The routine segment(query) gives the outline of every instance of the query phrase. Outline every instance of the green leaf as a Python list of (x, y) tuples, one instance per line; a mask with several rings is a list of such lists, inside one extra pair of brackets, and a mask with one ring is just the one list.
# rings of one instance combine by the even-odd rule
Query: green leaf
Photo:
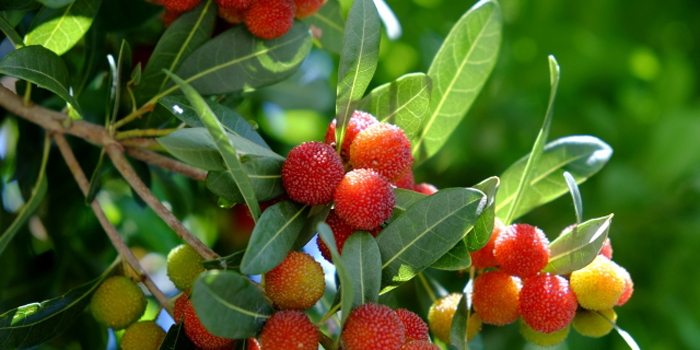
[[(235, 111), (223, 105), (213, 101), (206, 101), (216, 116), (221, 122), (227, 132), (233, 134), (238, 135), (266, 148), (270, 148), (267, 144), (246, 119)], [(160, 99), (159, 103), (179, 119), (191, 127), (205, 127), (196, 112), (184, 96), (168, 96)]]
[(419, 136), (412, 144), (414, 158), (424, 160), (436, 154), (441, 148), (466, 114), (486, 82), (497, 60), (502, 35), (502, 19), (500, 7), (496, 0), (481, 0), (468, 10), (452, 28), (429, 68), (428, 75), (432, 80), (433, 86), (430, 104), (430, 114), (426, 119)]
[(374, 89), (359, 102), (358, 109), (369, 112), (382, 122), (391, 123), (401, 127), (408, 138), (413, 142), (419, 132), (424, 120), (429, 114), (429, 106), (432, 86), (429, 76), (423, 73), (412, 73), (402, 76), (393, 82), (382, 85)]
[(0, 17), (0, 29), (15, 47), (16, 48), (20, 48), (24, 46), (23, 41), (12, 25), (5, 20), (4, 18)]
[(341, 294), (341, 310), (342, 308), (340, 328), (341, 330), (347, 318), (352, 310), (353, 304), (355, 299), (353, 283), (344, 261), (338, 251), (332, 230), (330, 228), (325, 222), (322, 222), (317, 225), (317, 230), (323, 241), (329, 249), (336, 268), (337, 274), (340, 281), (340, 288), (344, 288)]
[(612, 326), (618, 333), (632, 350), (641, 350), (641, 349), (632, 336), (617, 325), (617, 324), (602, 313), (598, 311), (596, 311), (597, 314), (603, 318), (612, 325)]
[(459, 242), (473, 226), (486, 205), (487, 198), (482, 192), (475, 189), (463, 188), (450, 188), (441, 190), (411, 206), (406, 212), (388, 225), (377, 237), (377, 241), (382, 257), (383, 293), (388, 291), (409, 280), (424, 269), (432, 264)]
[(165, 88), (169, 78), (162, 70), (176, 71), (189, 55), (211, 38), (216, 23), (217, 7), (212, 0), (205, 0), (192, 10), (184, 13), (179, 17), (168, 27), (159, 40), (143, 72), (142, 83), (138, 85), (134, 93), (139, 106)]
[(576, 181), (572, 175), (566, 170), (563, 174), (573, 201), (577, 220), (577, 224), (581, 223), (583, 216), (583, 205), (581, 196), (578, 185), (577, 185)]
[(353, 308), (368, 302), (378, 303), (379, 294), (381, 283), (381, 256), (375, 238), (367, 232), (361, 231), (352, 234), (346, 241), (343, 247), (341, 258), (342, 258), (354, 290), (354, 297)]
[(186, 336), (184, 328), (184, 322), (180, 322), (179, 324), (173, 324), (168, 331), (164, 339), (159, 348), (159, 350), (193, 350), (197, 348), (192, 341)]
[[(186, 128), (175, 131), (164, 137), (158, 138), (157, 141), (171, 154), (186, 163), (206, 170), (215, 171), (221, 171), (226, 170), (223, 160), (214, 141), (206, 128)], [(225, 133), (239, 155), (252, 155), (277, 159), (284, 160), (284, 158), (270, 150), (240, 136), (229, 133)]]
[(0, 73), (12, 76), (29, 81), (56, 94), (75, 108), (81, 115), (82, 113), (77, 102), (69, 92), (69, 75), (68, 70), (63, 60), (53, 52), (41, 46), (26, 46), (10, 53), (0, 63)]
[(85, 198), (86, 205), (90, 205), (95, 198), (96, 193), (100, 187), (100, 183), (99, 178), (102, 173), (102, 169), (105, 153), (106, 152), (105, 148), (102, 148), (98, 161), (92, 174), (90, 179), (88, 192)]
[[(259, 201), (267, 201), (278, 197), (284, 194), (285, 190), (282, 184), (281, 173), (283, 161), (277, 158), (273, 158), (254, 156), (242, 156), (241, 161), (243, 168), (251, 182), (254, 191), (256, 196)], [(206, 180), (206, 185), (209, 190), (218, 196), (235, 203), (244, 203), (245, 201), (233, 178), (230, 173), (223, 171), (209, 171)]]
[(286, 258), (303, 227), (309, 212), (309, 207), (295, 202), (286, 200), (278, 203), (266, 209), (253, 231), (241, 264), (241, 271), (246, 274), (262, 274), (268, 272), (278, 265)]
[(394, 220), (401, 215), (413, 205), (427, 197), (427, 195), (411, 190), (396, 188), (395, 187), (394, 192), (396, 201), (394, 207), (390, 221)]
[(48, 181), (46, 175), (46, 171), (50, 150), (51, 140), (48, 135), (45, 137), (42, 161), (36, 183), (33, 188), (29, 200), (20, 209), (16, 218), (0, 237), (0, 255), (2, 254), (19, 230), (29, 218), (36, 210), (46, 194), (48, 187)]
[(36, 16), (25, 38), (25, 45), (40, 45), (52, 51), (58, 55), (62, 55), (76, 45), (89, 29), (100, 6), (101, 0), (76, 0), (67, 6), (60, 8), (56, 8), (46, 7), (42, 8)]
[[(377, 66), (381, 37), (379, 16), (373, 0), (358, 0), (353, 2), (352, 6), (348, 15), (343, 41), (343, 47), (339, 65), (336, 109), (337, 121), (336, 140), (343, 140), (349, 120), (368, 86), (375, 72)], [(343, 143), (338, 141), (338, 152)]]
[(336, 0), (328, 0), (315, 14), (301, 20), (309, 25), (317, 28), (318, 34), (315, 34), (315, 39), (318, 39), (318, 43), (321, 48), (333, 53), (340, 54), (343, 48), (342, 43), (345, 25), (340, 10), (340, 3)]
[(430, 267), (441, 270), (456, 271), (466, 269), (471, 266), (471, 259), (470, 252), (467, 246), (466, 239), (469, 236), (473, 233), (473, 228), (465, 238), (461, 240), (453, 247), (436, 261), (432, 263)]
[[(550, 142), (545, 146), (537, 167), (533, 172), (531, 180), (525, 190), (519, 205), (512, 218), (515, 219), (527, 213), (531, 210), (555, 199), (568, 192), (568, 187), (563, 175), (564, 170), (570, 172), (578, 184), (582, 183), (595, 174), (605, 165), (612, 155), (612, 148), (600, 139), (590, 136), (569, 136)], [(511, 207), (522, 175), (529, 158), (528, 154), (510, 166), (501, 176), (501, 185), (496, 197), (496, 216), (504, 219)]]
[(317, 228), (318, 224), (325, 221), (329, 214), (333, 203), (328, 203), (330, 204), (316, 206), (311, 208), (308, 218), (305, 223), (296, 241), (293, 246), (292, 250), (300, 250), (315, 236), (317, 232)]
[[(181, 77), (202, 95), (223, 94), (265, 86), (278, 82), (292, 75), (300, 65), (312, 47), (312, 41), (308, 26), (298, 20), (287, 33), (280, 38), (269, 40), (259, 39), (248, 32), (244, 26), (237, 26), (213, 38), (193, 52), (177, 70), (177, 75)], [(165, 91), (161, 95), (171, 92), (176, 88), (172, 87)]]
[(201, 273), (194, 284), (191, 295), (191, 299), (196, 312), (204, 326), (214, 335), (227, 338), (239, 339), (253, 337), (259, 332), (264, 322), (274, 311), (264, 298), (260, 289), (244, 276), (233, 271), (217, 270), (211, 270)]
[(457, 309), (452, 319), (450, 336), (451, 344), (455, 346), (459, 350), (469, 350), (467, 335), (467, 327), (471, 305), (468, 305), (468, 299), (466, 294), (463, 294), (459, 301)]
[(496, 197), (500, 183), (500, 179), (496, 176), (488, 178), (473, 187), (483, 192), (487, 197), (487, 205), (474, 226), (473, 232), (467, 236), (466, 240), (467, 246), (470, 252), (477, 251), (486, 245), (490, 239), (492, 234), (495, 217)]
[(0, 0), (0, 11), (17, 10), (21, 10), (25, 11), (27, 10), (31, 10), (35, 8), (39, 5), (36, 1), (32, 0)]
[(239, 270), (243, 257), (245, 253), (245, 250), (241, 250), (227, 256), (202, 262), (203, 266), (207, 269), (214, 269), (235, 270)]
[(540, 167), (540, 162), (548, 136), (553, 116), (553, 109), (560, 78), (560, 68), (554, 56), (549, 56), (550, 80), (551, 89), (547, 111), (542, 127), (541, 127), (537, 137), (518, 182), (517, 189), (513, 195), (512, 203), (503, 220), (504, 225), (509, 225), (517, 217), (516, 213), (519, 208), (520, 202), (526, 197), (524, 193), (531, 181), (535, 169)]
[(613, 214), (603, 217), (589, 220), (565, 232), (556, 239), (550, 243), (550, 256), (548, 264), (543, 271), (563, 275), (585, 267), (594, 260), (602, 248), (607, 237), (612, 220)]
[(36, 0), (40, 3), (48, 7), (58, 9), (56, 8), (61, 8), (66, 6), (76, 1), (77, 0)]
[(108, 111), (108, 126), (114, 123), (118, 114), (123, 89), (126, 88), (126, 80), (130, 72), (132, 61), (132, 52), (127, 40), (122, 40), (118, 58), (116, 62), (114, 62), (114, 58), (110, 55), (108, 55), (108, 60), (112, 71), (111, 80), (112, 88), (110, 92), (110, 102), (112, 109)]

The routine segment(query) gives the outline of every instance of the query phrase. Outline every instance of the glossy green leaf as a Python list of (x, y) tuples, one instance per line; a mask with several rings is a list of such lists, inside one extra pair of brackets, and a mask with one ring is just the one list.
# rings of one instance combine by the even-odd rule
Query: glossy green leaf
[(235, 270), (239, 270), (243, 257), (245, 253), (245, 250), (241, 250), (227, 256), (218, 258), (217, 259), (207, 260), (202, 263), (206, 269), (214, 269)]
[(132, 52), (130, 46), (126, 40), (122, 40), (118, 57), (116, 63), (112, 56), (108, 54), (108, 59), (111, 69), (111, 80), (112, 88), (110, 92), (110, 100), (109, 102), (112, 107), (111, 111), (108, 108), (108, 125), (113, 124), (116, 120), (122, 98), (130, 73), (132, 62)]
[(407, 209), (421, 200), (427, 197), (427, 195), (411, 190), (396, 188), (395, 187), (394, 192), (396, 201), (394, 207), (390, 221), (394, 220), (405, 212)]
[(67, 6), (59, 8), (43, 7), (36, 16), (25, 38), (25, 45), (40, 45), (52, 51), (58, 55), (62, 55), (76, 45), (89, 29), (100, 6), (101, 0), (76, 0)]
[(336, 0), (328, 0), (316, 13), (309, 17), (303, 19), (304, 22), (311, 26), (314, 33), (314, 37), (321, 48), (333, 53), (340, 54), (342, 50), (342, 44), (345, 24), (340, 11), (340, 3)]
[[(285, 193), (281, 178), (281, 172), (283, 164), (282, 160), (275, 158), (252, 156), (242, 156), (241, 161), (243, 168), (251, 182), (254, 191), (259, 201), (267, 201), (279, 197)], [(206, 184), (207, 188), (216, 195), (234, 203), (245, 203), (244, 199), (233, 178), (227, 171), (211, 171), (207, 173)]]
[(4, 18), (0, 17), (0, 29), (15, 47), (16, 48), (20, 48), (24, 46), (23, 41), (12, 25), (5, 20)]
[(76, 1), (77, 0), (35, 0), (38, 2), (48, 7), (53, 8), (61, 8), (66, 6)]
[(211, 38), (215, 26), (218, 8), (213, 0), (205, 0), (192, 10), (184, 13), (173, 22), (166, 30), (160, 38), (143, 72), (142, 82), (134, 92), (138, 105), (141, 105), (165, 88), (169, 78), (162, 70), (176, 71), (189, 55)]
[(368, 302), (377, 303), (381, 284), (381, 256), (375, 238), (367, 232), (360, 231), (354, 233), (348, 238), (344, 244), (341, 256), (354, 289), (354, 297), (353, 308)]
[(196, 312), (204, 326), (214, 335), (227, 338), (240, 339), (256, 336), (266, 319), (274, 312), (273, 308), (269, 305), (258, 286), (254, 285), (248, 278), (236, 272), (223, 270), (211, 270), (201, 273), (195, 282), (190, 297)]
[[(177, 71), (177, 75), (181, 77), (202, 95), (223, 94), (269, 85), (280, 81), (292, 75), (300, 65), (312, 47), (312, 41), (308, 26), (298, 20), (287, 33), (281, 37), (270, 40), (259, 39), (248, 32), (245, 26), (236, 26), (210, 40), (193, 52), (184, 62)], [(175, 88), (170, 88), (165, 92), (171, 92)]]
[(471, 305), (467, 305), (468, 302), (466, 294), (463, 294), (459, 301), (457, 309), (452, 319), (450, 335), (451, 344), (459, 350), (469, 350), (467, 335), (467, 328), (469, 316), (469, 310)]
[[(358, 0), (353, 2), (352, 6), (348, 15), (343, 41), (343, 47), (339, 65), (336, 108), (337, 121), (336, 134), (336, 140), (343, 140), (349, 120), (373, 77), (377, 66), (381, 37), (379, 16), (373, 0)], [(338, 142), (338, 151), (343, 143)]]
[(466, 238), (467, 248), (472, 252), (480, 249), (487, 244), (491, 237), (495, 218), (496, 198), (497, 193), (500, 183), (500, 179), (495, 176), (488, 178), (473, 187), (483, 192), (487, 197), (487, 205), (474, 226), (473, 230)]
[(382, 85), (374, 89), (360, 101), (357, 109), (369, 112), (382, 122), (394, 124), (402, 128), (407, 137), (413, 142), (419, 132), (424, 120), (429, 114), (429, 106), (432, 86), (429, 76), (423, 73), (412, 73), (402, 76), (393, 82)]
[(583, 204), (580, 192), (576, 181), (572, 175), (566, 170), (563, 174), (573, 201), (575, 212), (576, 214), (577, 224), (581, 223), (583, 216)]
[(349, 274), (347, 266), (338, 251), (334, 236), (332, 230), (325, 222), (320, 222), (317, 227), (317, 230), (323, 241), (329, 249), (336, 268), (337, 274), (340, 281), (341, 303), (341, 307), (342, 308), (340, 329), (343, 326), (352, 309), (354, 301), (355, 300), (353, 282)]
[(502, 19), (500, 7), (496, 0), (481, 0), (468, 10), (453, 27), (433, 60), (428, 72), (433, 84), (432, 95), (430, 103), (430, 112), (417, 139), (412, 144), (414, 158), (420, 161), (431, 157), (439, 151), (468, 111), (484, 85), (497, 61), (502, 31)]
[(7, 55), (0, 63), (0, 73), (12, 76), (29, 81), (56, 94), (64, 100), (72, 105), (82, 115), (77, 101), (69, 94), (69, 75), (68, 70), (63, 60), (50, 50), (40, 46), (25, 46)]
[(487, 198), (482, 192), (475, 189), (463, 188), (450, 188), (441, 190), (411, 206), (406, 212), (388, 225), (377, 237), (377, 241), (382, 257), (383, 293), (388, 291), (409, 280), (424, 269), (432, 264), (459, 242), (473, 226), (486, 205)]
[(469, 249), (468, 249), (466, 241), (467, 237), (473, 234), (473, 228), (465, 238), (461, 240), (445, 254), (441, 256), (438, 260), (431, 264), (431, 267), (437, 269), (441, 270), (456, 271), (466, 269), (471, 266), (471, 258)]
[[(564, 170), (570, 172), (578, 184), (582, 183), (595, 174), (605, 165), (612, 155), (612, 148), (600, 139), (590, 136), (569, 136), (550, 142), (545, 146), (537, 167), (534, 171), (513, 218), (515, 219), (527, 213), (531, 210), (555, 199), (568, 192), (568, 187), (563, 175)], [(521, 176), (529, 159), (529, 155), (522, 158), (509, 167), (501, 176), (501, 185), (496, 197), (496, 216), (504, 219), (513, 203)]]
[(246, 274), (262, 274), (268, 272), (278, 265), (286, 258), (303, 227), (309, 212), (309, 207), (292, 201), (287, 200), (278, 203), (265, 210), (253, 231), (241, 264), (241, 271)]
[(589, 220), (569, 230), (550, 243), (550, 256), (548, 264), (543, 271), (563, 275), (580, 269), (592, 262), (599, 253), (608, 235), (613, 216), (613, 214), (603, 217)]
[(182, 322), (178, 324), (173, 324), (168, 331), (164, 339), (159, 348), (159, 350), (193, 350), (197, 348), (192, 341), (186, 336), (184, 328), (184, 323)]
[(316, 234), (318, 232), (317, 229), (318, 224), (325, 221), (329, 214), (333, 203), (328, 203), (330, 204), (316, 206), (311, 208), (308, 218), (305, 223), (296, 241), (293, 246), (292, 250), (301, 250)]

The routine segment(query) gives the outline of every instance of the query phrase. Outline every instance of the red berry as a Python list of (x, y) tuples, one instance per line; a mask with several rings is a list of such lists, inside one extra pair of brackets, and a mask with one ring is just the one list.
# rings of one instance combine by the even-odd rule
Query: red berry
[(166, 8), (166, 10), (179, 12), (183, 12), (191, 10), (199, 4), (201, 0), (160, 0), (161, 4)]
[(578, 305), (577, 299), (567, 280), (560, 276), (547, 273), (545, 274), (539, 274), (524, 281), (520, 296), (519, 310), (523, 319), (530, 327), (539, 332), (549, 334), (565, 328), (569, 325), (575, 316)]
[(410, 168), (399, 180), (392, 184), (399, 188), (411, 190), (414, 190), (415, 186), (413, 171)]
[(188, 300), (185, 307), (184, 318), (184, 326), (187, 337), (201, 350), (230, 350), (235, 344), (235, 340), (219, 337), (212, 334), (202, 325), (195, 311), (191, 300)]
[(343, 219), (354, 228), (369, 231), (376, 229), (381, 223), (390, 218), (392, 213), (395, 202), (395, 197), (392, 187), (386, 179), (378, 173), (373, 170), (367, 169), (356, 169), (346, 174), (338, 185), (334, 197), (336, 214)]
[(418, 341), (414, 341), (408, 342), (405, 346), (400, 349), (402, 350), (441, 350), (439, 349), (441, 348), (427, 340), (422, 340)]
[(608, 258), (608, 259), (612, 260), (613, 250), (609, 236), (605, 241), (601, 250), (598, 255), (602, 255)]
[(547, 238), (539, 228), (526, 224), (515, 224), (508, 227), (500, 234), (495, 243), (494, 250), (494, 255), (500, 267), (504, 272), (523, 278), (527, 278), (535, 275), (547, 265), (549, 257), (549, 242)]
[(253, 35), (263, 39), (272, 39), (277, 38), (287, 33), (291, 28), (294, 22), (294, 17), (295, 9), (293, 0), (256, 0), (249, 8), (245, 17), (245, 22), (248, 29)]
[(380, 123), (370, 126), (358, 134), (352, 143), (350, 149), (350, 162), (354, 168), (370, 168), (375, 170), (390, 181), (397, 181), (409, 170), (414, 160), (411, 151), (411, 146), (410, 142), (401, 129), (395, 125)]
[(236, 24), (243, 23), (245, 18), (245, 13), (235, 8), (229, 8), (219, 7), (218, 12), (218, 16), (223, 19), (227, 22), (231, 24)]
[(618, 265), (618, 270), (620, 274), (624, 279), (624, 287), (622, 295), (619, 299), (615, 305), (618, 306), (622, 306), (629, 300), (633, 293), (634, 289), (634, 284), (628, 271), (624, 268)]
[(323, 296), (325, 289), (325, 282), (324, 273), (321, 265), (308, 254), (300, 252), (292, 251), (288, 255), (279, 265), (264, 275), (264, 288), (270, 298), (279, 308), (283, 309), (304, 310), (311, 307)]
[(259, 337), (260, 347), (265, 350), (287, 350), (291, 349), (300, 350), (315, 350), (318, 348), (319, 338), (316, 327), (312, 324), (307, 315), (299, 311), (285, 310), (273, 314), (267, 322), (262, 331)]
[(372, 303), (366, 303), (354, 309), (349, 316), (342, 332), (341, 337), (345, 350), (366, 350), (370, 349), (383, 350), (397, 350), (401, 349), (405, 342), (405, 331), (404, 326), (400, 319), (393, 310), (386, 306)]
[(295, 4), (296, 11), (295, 16), (300, 19), (303, 18), (308, 17), (316, 13), (324, 4), (327, 0), (294, 0)]
[[(348, 122), (342, 147), (342, 153), (344, 157), (348, 157), (350, 152), (351, 145), (358, 133), (370, 126), (378, 123), (377, 119), (370, 114), (362, 111), (355, 111)], [(324, 142), (329, 145), (336, 142), (336, 118), (329, 125), (324, 138)]]
[(501, 271), (491, 271), (477, 277), (474, 282), (473, 295), (473, 303), (474, 309), (480, 316), (484, 323), (502, 326), (514, 322), (520, 315), (518, 310), (519, 296), (521, 288), (521, 284), (519, 279)]
[(177, 11), (165, 10), (161, 15), (161, 20), (163, 21), (165, 29), (166, 28), (168, 28), (182, 13)]
[(437, 192), (438, 190), (434, 185), (427, 183), (420, 183), (414, 187), (414, 191), (425, 194), (426, 195), (431, 195)]
[(252, 4), (255, 0), (215, 0), (215, 1), (219, 6), (221, 8), (232, 8), (241, 11), (247, 10)]
[[(352, 227), (335, 213), (335, 210), (331, 210), (326, 220), (333, 233), (339, 255), (342, 254), (342, 249), (345, 242), (356, 230)], [(319, 249), (323, 256), (327, 261), (332, 262), (332, 257), (329, 248), (322, 239), (318, 235), (317, 244)], [(381, 232), (381, 227), (368, 232), (375, 237)]]
[(429, 340), (429, 329), (427, 324), (416, 314), (408, 310), (404, 309), (397, 309), (395, 312), (402, 322), (404, 326), (406, 334), (406, 342), (408, 343), (414, 341), (425, 340)]
[(318, 142), (305, 142), (293, 148), (282, 166), (282, 178), (283, 184), (290, 198), (297, 202), (314, 206), (328, 203), (332, 200), (337, 186), (343, 178), (344, 170), (342, 161), (333, 148), (328, 145)]
[(174, 311), (173, 315), (175, 323), (180, 323), (183, 319), (190, 292), (191, 291), (187, 290), (181, 296), (176, 299), (174, 306)]
[(483, 269), (493, 267), (499, 265), (494, 255), (494, 249), (496, 240), (503, 230), (505, 230), (505, 226), (500, 219), (496, 218), (494, 224), (491, 236), (489, 240), (485, 246), (478, 250), (474, 252), (470, 253), (472, 261), (472, 266), (479, 269)]

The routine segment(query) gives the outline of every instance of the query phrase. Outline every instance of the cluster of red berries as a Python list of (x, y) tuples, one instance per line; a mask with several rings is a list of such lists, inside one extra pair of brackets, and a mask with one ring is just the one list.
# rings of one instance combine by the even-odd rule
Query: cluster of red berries
[[(322, 7), (326, 0), (215, 0), (219, 7), (218, 13), (221, 18), (232, 24), (245, 23), (249, 31), (257, 37), (265, 39), (271, 39), (279, 37), (287, 33), (292, 26), (295, 18), (304, 18), (313, 15)], [(167, 26), (182, 13), (190, 10), (197, 6), (202, 0), (154, 0), (166, 8), (163, 19)]]

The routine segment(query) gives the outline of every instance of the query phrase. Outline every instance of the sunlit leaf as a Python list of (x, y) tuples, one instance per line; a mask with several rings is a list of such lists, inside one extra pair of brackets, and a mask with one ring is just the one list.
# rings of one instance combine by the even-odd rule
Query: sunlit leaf
[(589, 220), (568, 230), (556, 239), (550, 243), (550, 256), (548, 264), (543, 271), (563, 275), (580, 269), (591, 263), (599, 253), (608, 235), (613, 216), (613, 214), (603, 217)]
[(315, 28), (311, 31), (318, 31), (315, 35), (321, 48), (333, 53), (340, 54), (342, 50), (342, 43), (345, 24), (340, 12), (340, 5), (338, 0), (328, 0), (316, 13), (302, 20)]
[(344, 243), (341, 257), (343, 260), (354, 289), (354, 307), (370, 302), (377, 303), (381, 284), (381, 256), (374, 237), (367, 232), (361, 231), (352, 234)]
[(317, 227), (317, 230), (323, 241), (328, 247), (335, 265), (339, 280), (340, 280), (341, 304), (342, 313), (340, 325), (341, 329), (350, 313), (355, 299), (353, 283), (344, 261), (338, 251), (333, 233), (329, 226), (324, 222), (320, 222)]
[(52, 51), (58, 55), (62, 55), (78, 43), (88, 30), (92, 24), (95, 16), (100, 6), (101, 0), (76, 0), (67, 6), (59, 8), (43, 7), (35, 17), (31, 27), (25, 38), (25, 45), (40, 45)]

